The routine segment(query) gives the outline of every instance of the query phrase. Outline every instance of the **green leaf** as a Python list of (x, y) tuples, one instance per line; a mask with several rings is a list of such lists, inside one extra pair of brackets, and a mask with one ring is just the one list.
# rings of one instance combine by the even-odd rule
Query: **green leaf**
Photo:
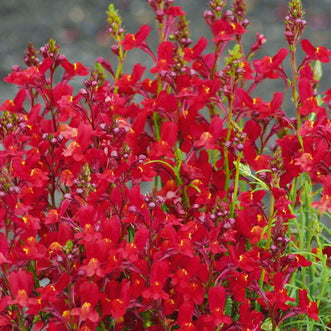
[(128, 229), (128, 235), (129, 239), (128, 237), (130, 243), (133, 242), (135, 234), (135, 229), (131, 226), (129, 226)]
[(65, 245), (64, 248), (64, 249), (66, 253), (67, 254), (68, 254), (72, 251), (73, 247), (73, 241), (69, 240), (68, 240)]
[(236, 44), (233, 48), (228, 51), (229, 53), (233, 58), (240, 59), (242, 56), (240, 49), (240, 45), (238, 44)]
[(314, 75), (314, 79), (318, 81), (320, 81), (321, 78), (323, 74), (323, 71), (322, 66), (320, 61), (316, 60), (314, 66), (313, 71)]
[[(269, 186), (259, 178), (252, 173), (250, 167), (247, 165), (241, 163), (237, 164), (239, 163), (236, 161), (233, 162), (237, 169), (239, 166), (239, 171), (240, 175), (247, 177), (250, 177), (254, 179), (255, 180), (249, 183), (254, 184), (258, 186), (259, 187), (254, 190), (262, 189), (263, 190), (269, 191)], [(263, 170), (259, 171), (262, 172), (262, 171)]]
[(262, 329), (264, 331), (272, 331), (274, 330), (272, 324), (271, 318), (266, 318), (268, 319), (265, 319), (263, 323), (262, 324), (261, 330)]
[(95, 69), (96, 69), (98, 73), (102, 73), (103, 74), (104, 73), (104, 69), (102, 65), (99, 63), (95, 63)]

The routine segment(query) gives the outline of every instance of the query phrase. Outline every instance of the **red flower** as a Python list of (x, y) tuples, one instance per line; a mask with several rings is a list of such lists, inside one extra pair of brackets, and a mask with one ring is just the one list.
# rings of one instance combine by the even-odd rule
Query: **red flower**
[(313, 302), (309, 301), (307, 294), (307, 290), (303, 289), (299, 289), (299, 305), (303, 312), (304, 313), (308, 315), (311, 318), (317, 321), (319, 320), (318, 313), (318, 308), (316, 302)]
[(211, 287), (208, 292), (209, 309), (210, 309), (211, 314), (211, 318), (213, 321), (215, 326), (219, 326), (221, 324), (229, 324), (233, 321), (232, 320), (229, 316), (225, 315), (224, 314), (224, 309), (226, 297), (226, 291), (224, 287), (220, 286), (216, 287)]
[(94, 258), (91, 258), (86, 266), (82, 266), (81, 269), (82, 270), (86, 271), (86, 276), (89, 277), (96, 275), (100, 277), (104, 277), (105, 274), (101, 266), (101, 264), (99, 260), (97, 258), (93, 257)]
[(122, 42), (120, 43), (123, 45), (123, 49), (126, 51), (130, 50), (134, 48), (138, 48), (142, 46), (143, 43), (148, 36), (150, 32), (151, 28), (147, 25), (143, 25), (136, 34), (132, 34), (130, 33), (126, 34)]
[(120, 293), (119, 297), (115, 298), (116, 299), (111, 300), (110, 307), (110, 311), (113, 318), (117, 319), (123, 317), (129, 305), (130, 295), (130, 283), (125, 280), (124, 280), (119, 284), (120, 286)]
[(135, 88), (137, 83), (141, 78), (146, 68), (142, 66), (139, 63), (133, 66), (132, 74), (126, 74), (122, 75), (118, 81), (116, 81), (116, 86), (120, 87), (119, 88), (122, 93), (132, 94), (135, 92)]
[(255, 69), (257, 73), (261, 73), (262, 74), (266, 77), (272, 79), (276, 79), (283, 76), (281, 66), (282, 63), (287, 56), (289, 52), (287, 49), (283, 48), (282, 47), (274, 57), (267, 56), (262, 58), (261, 60), (254, 60), (253, 63)]
[(200, 304), (203, 302), (204, 296), (206, 291), (202, 283), (199, 281), (194, 280), (185, 288), (184, 295), (185, 300), (190, 300), (194, 302), (196, 304)]
[(178, 311), (178, 324), (181, 326), (180, 330), (191, 331), (195, 331), (196, 329), (193, 323), (192, 322), (192, 318), (194, 310), (194, 305), (190, 302), (184, 302), (180, 307)]
[(289, 302), (295, 302), (295, 299), (289, 296), (288, 295), (287, 290), (283, 287), (285, 286), (284, 281), (284, 277), (282, 273), (278, 272), (274, 274), (274, 291), (268, 291), (265, 293), (267, 298), (268, 298), (268, 303), (269, 307), (273, 307), (271, 308), (276, 311), (280, 309), (281, 310), (289, 310), (292, 306), (286, 303)]
[(208, 43), (207, 39), (203, 37), (201, 37), (193, 48), (186, 47), (183, 51), (184, 51), (184, 59), (189, 62), (190, 62), (198, 57), (199, 57), (206, 47), (207, 47)]
[(38, 81), (42, 78), (42, 74), (40, 72), (38, 68), (33, 66), (21, 71), (14, 71), (4, 78), (5, 82), (24, 86), (22, 85), (30, 84), (34, 83)]
[(174, 63), (174, 53), (175, 47), (173, 43), (168, 41), (163, 41), (165, 42), (160, 43), (158, 49), (158, 54), (157, 65), (150, 70), (151, 73), (157, 73), (161, 74), (170, 70), (171, 67)]
[(257, 97), (252, 100), (252, 109), (259, 113), (259, 118), (266, 118), (270, 116), (274, 117), (278, 117), (282, 115), (283, 115), (283, 113), (280, 108), (283, 102), (283, 93), (281, 92), (275, 92), (271, 101), (272, 102), (264, 102), (261, 98)]
[(62, 155), (66, 157), (67, 157), (71, 156), (75, 161), (79, 161), (83, 160), (84, 156), (82, 149), (80, 145), (80, 144), (73, 140), (63, 152)]
[(214, 22), (213, 23), (211, 27), (214, 37), (212, 41), (217, 43), (219, 42), (233, 40), (235, 35), (241, 35), (248, 31), (246, 30), (245, 30), (243, 26), (238, 23), (234, 22), (229, 22), (223, 19), (219, 19)]
[(314, 161), (312, 155), (309, 153), (303, 153), (298, 159), (297, 157), (295, 164), (300, 166), (300, 167), (302, 171), (306, 171), (308, 172), (312, 170), (314, 163)]
[(38, 168), (33, 168), (30, 172), (29, 181), (32, 185), (34, 187), (43, 187), (47, 182), (49, 178), (47, 174), (47, 172), (45, 172)]
[(250, 306), (248, 302), (245, 302), (240, 305), (240, 316), (239, 320), (243, 328), (244, 326), (245, 328), (242, 329), (246, 331), (252, 330), (259, 331), (261, 327), (264, 315), (261, 313), (254, 310), (250, 311)]
[(320, 62), (327, 63), (330, 61), (331, 51), (326, 48), (322, 46), (316, 48), (311, 44), (309, 40), (305, 39), (301, 41), (301, 46), (303, 50), (308, 56), (311, 60), (319, 60)]
[(20, 89), (15, 98), (13, 99), (15, 100), (5, 100), (0, 106), (0, 111), (4, 111), (6, 110), (10, 112), (15, 113), (20, 111), (23, 109), (23, 105), (27, 95), (26, 91), (24, 89)]
[(321, 199), (320, 200), (316, 202), (312, 202), (312, 206), (315, 207), (317, 207), (320, 212), (323, 213), (326, 211), (329, 211), (327, 212), (331, 213), (331, 196), (327, 194), (323, 194)]
[(166, 15), (175, 17), (184, 16), (186, 15), (186, 11), (185, 13), (180, 6), (172, 6), (166, 11)]
[(85, 76), (89, 74), (89, 68), (84, 66), (83, 64), (79, 62), (75, 62), (74, 64), (70, 63), (67, 59), (65, 59), (61, 62), (61, 66), (65, 69), (66, 74), (72, 77), (77, 76)]
[(169, 298), (169, 296), (163, 289), (167, 276), (168, 278), (169, 269), (169, 265), (167, 261), (157, 261), (155, 262), (154, 262), (151, 269), (150, 282), (150, 287), (146, 289), (143, 293), (143, 297), (146, 298), (151, 298), (154, 300), (164, 299), (165, 300)]
[(35, 299), (30, 298), (29, 295), (31, 294), (33, 287), (33, 275), (25, 270), (20, 269), (20, 270), (16, 272), (14, 271), (10, 273), (8, 278), (10, 290), (14, 298), (10, 304), (18, 304), (23, 307), (28, 307), (30, 304), (35, 303)]
[(80, 321), (84, 321), (88, 320), (94, 323), (98, 322), (99, 318), (99, 314), (95, 311), (91, 303), (89, 302), (84, 302), (82, 306), (71, 310), (70, 314), (74, 316), (79, 316)]
[(300, 114), (304, 116), (305, 116), (313, 112), (318, 113), (321, 111), (325, 111), (323, 110), (325, 109), (319, 106), (318, 105), (317, 101), (314, 95), (313, 87), (310, 80), (307, 78), (303, 78), (299, 80), (298, 88), (299, 90), (299, 96), (302, 104), (299, 109)]

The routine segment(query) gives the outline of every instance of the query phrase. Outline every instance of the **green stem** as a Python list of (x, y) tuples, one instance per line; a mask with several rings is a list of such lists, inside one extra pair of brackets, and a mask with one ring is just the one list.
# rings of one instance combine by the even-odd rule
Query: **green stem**
[[(275, 201), (274, 197), (270, 191), (271, 196), (270, 197), (270, 209), (269, 220), (267, 230), (267, 235), (266, 250), (269, 250), (271, 245), (272, 229), (273, 220), (274, 214), (274, 207)], [(265, 269), (263, 269), (261, 274), (260, 285), (261, 289), (262, 289), (264, 281), (265, 273)]]
[[(226, 148), (224, 149), (225, 167), (226, 178), (225, 185), (225, 190), (227, 190), (229, 188), (230, 184), (230, 176), (231, 178), (229, 163), (229, 159), (228, 155), (229, 153), (228, 148)], [(232, 107), (233, 99), (232, 97), (229, 103), (228, 114), (227, 118), (228, 122), (228, 128), (227, 133), (226, 142), (229, 142), (231, 137), (233, 127), (232, 124)]]
[(23, 331), (27, 331), (27, 329), (24, 324), (24, 319), (22, 315), (22, 310), (18, 307), (16, 308), (17, 314), (17, 318), (20, 326), (20, 330)]
[(157, 112), (153, 112), (153, 119), (155, 134), (157, 142), (158, 141), (160, 141), (160, 133), (159, 120), (159, 116)]
[[(119, 44), (119, 48), (118, 63), (116, 72), (115, 77), (115, 82), (119, 79), (122, 73), (124, 60), (126, 53), (127, 52), (123, 52), (123, 48), (121, 44)], [(118, 91), (118, 86), (115, 86), (114, 91), (114, 93), (117, 93)]]
[(225, 147), (227, 149), (224, 149), (224, 159), (225, 173), (226, 177), (225, 184), (225, 190), (227, 191), (230, 185), (230, 174), (229, 161), (228, 154), (229, 152), (227, 148)]
[(182, 182), (177, 170), (168, 163), (166, 161), (160, 160), (152, 160), (147, 162), (146, 161), (145, 165), (155, 163), (160, 163), (165, 165), (170, 168), (176, 177), (176, 181), (179, 186)]
[(269, 250), (271, 245), (272, 228), (274, 213), (274, 208), (275, 200), (273, 195), (270, 191), (270, 212), (268, 225), (267, 230), (267, 238), (266, 249)]
[(329, 268), (327, 265), (327, 256), (323, 254), (321, 257), (323, 268), (323, 272), (322, 283), (320, 288), (319, 297), (316, 301), (318, 306), (319, 306), (321, 301), (326, 299), (324, 297), (326, 291), (330, 276), (329, 273)]
[(291, 61), (290, 59), (293, 76), (291, 86), (292, 95), (293, 101), (295, 107), (297, 122), (297, 128), (296, 126), (298, 139), (299, 141), (301, 146), (303, 146), (303, 143), (302, 138), (298, 133), (298, 132), (301, 127), (302, 123), (301, 119), (301, 115), (298, 110), (299, 107), (298, 102), (297, 81), (298, 74), (296, 56), (296, 46), (295, 44), (290, 47)]
[(230, 210), (230, 218), (233, 218), (234, 216), (235, 209), (237, 198), (239, 187), (239, 176), (240, 174), (239, 167), (242, 156), (240, 152), (237, 157), (236, 164), (236, 170), (235, 177), (234, 188)]

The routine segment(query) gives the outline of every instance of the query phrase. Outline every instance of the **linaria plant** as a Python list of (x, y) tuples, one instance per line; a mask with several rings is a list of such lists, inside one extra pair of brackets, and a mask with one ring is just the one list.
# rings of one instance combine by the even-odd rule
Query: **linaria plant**
[[(330, 230), (331, 200), (331, 89), (319, 91), (323, 64), (330, 61), (331, 51), (302, 37), (306, 24), (301, 0), (289, 0), (284, 35), (288, 46), (268, 56), (258, 58), (257, 53), (268, 39), (260, 33), (249, 48), (242, 43), (249, 29), (245, 0), (211, 0), (203, 15), (213, 37), (192, 40), (185, 12), (171, 0), (148, 0), (146, 4), (154, 12), (156, 27), (144, 25), (134, 32), (126, 31), (118, 11), (113, 4), (108, 5), (107, 18), (113, 43), (110, 47), (118, 62), (98, 57), (93, 69), (64, 57), (54, 39), (39, 49), (29, 45), (24, 58), (25, 68), (15, 66), (4, 80), (19, 87), (16, 96), (2, 103), (0, 125), (0, 265), (1, 269), (0, 326), (2, 331), (129, 330), (145, 330), (220, 331), (331, 330), (331, 293), (330, 278), (331, 256)], [(134, 48), (149, 57), (151, 65), (147, 68), (138, 62), (127, 73), (124, 66), (127, 57)], [(282, 80), (283, 89), (273, 91), (270, 101), (256, 95), (269, 80)], [(76, 93), (71, 82), (78, 76), (85, 77), (81, 87)], [(283, 106), (284, 95), (291, 95), (291, 105)], [(159, 38), (156, 50), (149, 45), (148, 41)], [(282, 65), (286, 60), (290, 65), (288, 69)]]

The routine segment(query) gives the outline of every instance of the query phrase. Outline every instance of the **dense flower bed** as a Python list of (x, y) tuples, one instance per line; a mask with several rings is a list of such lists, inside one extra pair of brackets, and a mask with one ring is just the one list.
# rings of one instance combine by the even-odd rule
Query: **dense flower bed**
[[(244, 0), (235, 0), (228, 8), (222, 0), (211, 0), (204, 17), (212, 32), (212, 39), (191, 40), (184, 11), (171, 0), (148, 0), (157, 22), (159, 42), (156, 53), (147, 43), (152, 28), (144, 24), (135, 34), (125, 31), (118, 13), (112, 4), (108, 9), (109, 32), (114, 40), (111, 50), (118, 58), (117, 66), (100, 57), (93, 70), (67, 59), (53, 40), (38, 50), (29, 44), (25, 57), (26, 68), (15, 67), (4, 80), (19, 87), (17, 95), (0, 106), (0, 168), (0, 259), (1, 273), (0, 322), (1, 330), (186, 330), (327, 330), (330, 322), (330, 291), (329, 287), (331, 244), (322, 215), (330, 225), (331, 201), (331, 123), (330, 119), (331, 89), (319, 94), (318, 85), (322, 73), (320, 64), (330, 62), (331, 51), (300, 38), (306, 25), (300, 0), (290, 0), (288, 15), (285, 19), (285, 37), (289, 46), (268, 57), (258, 58), (255, 54), (267, 40), (261, 33), (249, 50), (244, 49), (242, 40), (248, 29)], [(152, 65), (149, 69), (136, 62), (129, 74), (123, 70), (124, 59), (135, 48), (150, 56)], [(273, 79), (284, 80), (284, 91), (274, 91), (270, 101), (256, 96), (256, 88)], [(77, 76), (86, 77), (80, 90), (75, 92), (71, 84)], [(292, 105), (287, 110), (282, 108), (284, 95), (291, 95)], [(305, 53), (301, 62), (297, 61), (297, 46)], [(284, 70), (283, 61), (290, 61), (290, 70)]]

